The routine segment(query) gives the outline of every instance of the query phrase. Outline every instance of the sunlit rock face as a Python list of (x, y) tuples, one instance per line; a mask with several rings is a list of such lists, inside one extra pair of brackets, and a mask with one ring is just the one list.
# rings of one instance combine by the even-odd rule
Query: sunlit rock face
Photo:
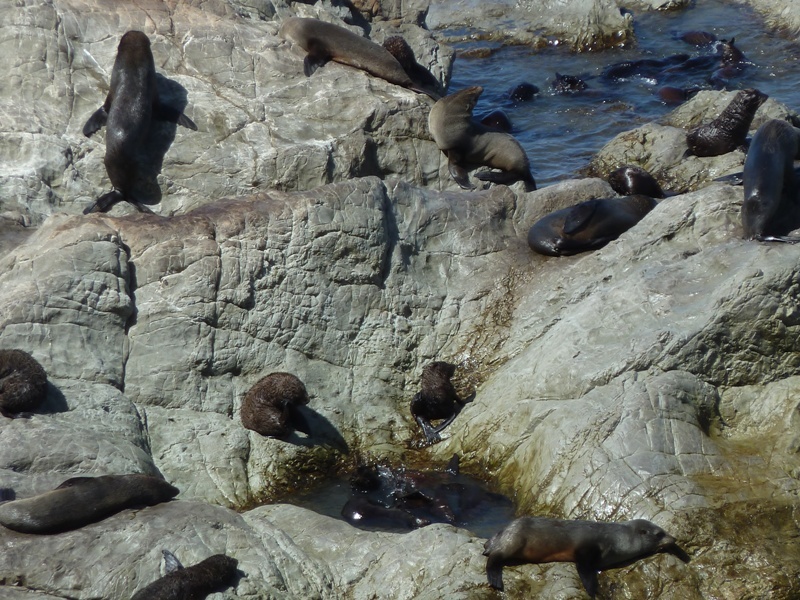
[[(0, 259), (0, 348), (23, 348), (44, 365), (50, 384), (47, 402), (31, 416), (0, 420), (0, 484), (22, 499), (51, 490), (70, 477), (122, 473), (161, 474), (182, 491), (174, 501), (122, 513), (78, 530), (54, 536), (31, 536), (0, 529), (0, 596), (12, 599), (127, 597), (162, 575), (161, 548), (169, 549), (188, 566), (221, 551), (236, 558), (244, 576), (216, 598), (494, 598), (484, 574), (483, 540), (444, 524), (404, 534), (371, 533), (284, 503), (260, 507), (360, 459), (443, 464), (458, 452), (465, 471), (488, 478), (517, 501), (519, 514), (610, 520), (648, 518), (674, 535), (694, 559), (688, 565), (663, 555), (600, 576), (601, 591), (608, 596), (647, 598), (796, 598), (800, 563), (797, 539), (798, 454), (798, 248), (743, 241), (740, 219), (742, 188), (690, 179), (681, 139), (664, 142), (659, 180), (697, 191), (667, 198), (632, 229), (599, 251), (566, 258), (544, 258), (529, 251), (526, 232), (541, 216), (582, 201), (614, 195), (602, 179), (568, 181), (527, 194), (501, 186), (475, 192), (452, 191), (443, 159), (426, 132), (428, 98), (340, 65), (329, 65), (305, 79), (301, 54), (275, 37), (280, 19), (289, 14), (341, 17), (344, 9), (248, 2), (151, 2), (126, 6), (98, 2), (16, 3), (0, 8), (10, 85), (3, 88)], [(116, 205), (109, 214), (82, 216), (80, 210), (108, 188), (102, 134), (87, 140), (79, 131), (104, 98), (120, 32), (136, 27), (149, 33), (165, 98), (181, 99), (200, 131), (157, 129), (167, 137), (156, 215), (133, 214), (130, 206)], [(268, 439), (241, 427), (241, 398), (253, 383), (274, 370), (294, 373), (308, 388), (311, 436)], [(434, 359), (459, 364), (454, 382), (463, 396), (478, 391), (435, 446), (419, 450), (420, 433), (408, 410), (424, 366)], [(572, 564), (506, 568), (508, 597), (586, 597)], [(406, 34), (438, 76), (446, 77), (448, 54), (420, 27)], [(377, 15), (373, 36), (416, 25), (388, 20), (420, 10), (402, 3)], [(668, 123), (680, 132), (713, 104), (687, 104)]]

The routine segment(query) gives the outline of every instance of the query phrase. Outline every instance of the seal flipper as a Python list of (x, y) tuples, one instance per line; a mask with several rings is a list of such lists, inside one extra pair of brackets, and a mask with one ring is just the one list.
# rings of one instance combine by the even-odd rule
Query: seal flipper
[(453, 454), (444, 471), (456, 477), (459, 473), (460, 467), (460, 458), (458, 454)]
[(162, 553), (165, 564), (165, 569), (166, 573), (170, 573), (184, 569), (184, 567), (177, 557), (170, 551), (162, 548)]
[(536, 184), (533, 176), (529, 174), (525, 177), (520, 177), (518, 173), (507, 171), (482, 171), (474, 175), (477, 179), (495, 184), (510, 185), (520, 180), (525, 183), (525, 192), (536, 191)]
[[(492, 588), (503, 591), (504, 587), (502, 575), (503, 563), (502, 559), (496, 555), (488, 554), (486, 569), (488, 583)], [(483, 552), (486, 556), (489, 551), (488, 550)]]
[(590, 598), (595, 599), (598, 589), (598, 572), (594, 565), (594, 561), (578, 560), (576, 563), (577, 570), (583, 585)]
[(458, 185), (463, 189), (472, 190), (476, 189), (474, 185), (469, 180), (468, 172), (463, 167), (459, 165), (456, 159), (451, 154), (445, 153), (448, 157), (448, 168), (450, 174)]
[(796, 238), (784, 236), (758, 235), (754, 237), (755, 240), (763, 242), (780, 242), (784, 243), (793, 244), (800, 243), (800, 238)]
[(578, 232), (587, 226), (600, 204), (596, 199), (586, 201), (574, 206), (568, 213), (564, 221), (563, 230), (564, 234), (568, 235), (572, 235)]
[(83, 210), (83, 214), (89, 214), (93, 212), (106, 212), (116, 203), (124, 199), (122, 194), (116, 189), (101, 196), (94, 202), (88, 206)]
[(316, 43), (310, 41), (306, 56), (304, 59), (304, 74), (308, 77), (312, 75), (318, 68), (323, 66), (328, 63), (332, 57)]
[(90, 137), (102, 127), (106, 124), (108, 116), (105, 106), (102, 106), (92, 114), (85, 124), (82, 131), (85, 137)]
[(416, 421), (422, 429), (427, 442), (430, 445), (441, 441), (441, 438), (435, 428), (431, 425), (429, 421), (420, 416), (416, 416), (415, 419)]
[(192, 130), (197, 131), (198, 129), (195, 123), (187, 116), (185, 114), (174, 107), (156, 102), (153, 107), (153, 117), (158, 120), (172, 122)]
[(303, 433), (308, 436), (312, 436), (312, 431), (309, 423), (302, 411), (300, 407), (290, 403), (288, 407), (289, 415), (288, 424), (294, 429)]

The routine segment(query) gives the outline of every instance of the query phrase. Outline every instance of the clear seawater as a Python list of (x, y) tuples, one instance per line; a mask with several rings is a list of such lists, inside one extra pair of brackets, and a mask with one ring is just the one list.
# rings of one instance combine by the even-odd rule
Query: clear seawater
[[(594, 52), (574, 53), (563, 47), (549, 47), (538, 51), (524, 46), (500, 46), (497, 42), (471, 41), (452, 43), (457, 52), (449, 93), (474, 85), (485, 87), (474, 113), (477, 117), (500, 108), (508, 115), (513, 125), (512, 133), (524, 147), (531, 161), (533, 173), (540, 187), (576, 176), (594, 154), (617, 134), (657, 119), (676, 107), (661, 102), (656, 91), (663, 85), (713, 89), (706, 80), (710, 70), (671, 75), (660, 80), (635, 78), (625, 81), (606, 81), (600, 75), (609, 65), (639, 58), (661, 58), (680, 53), (696, 56), (713, 53), (712, 49), (695, 47), (676, 38), (683, 32), (697, 30), (713, 33), (720, 39), (735, 38), (735, 44), (751, 62), (740, 76), (731, 80), (726, 89), (756, 88), (792, 108), (800, 107), (800, 44), (767, 29), (759, 14), (746, 6), (717, 0), (698, 0), (692, 8), (669, 12), (634, 12), (636, 42), (626, 48)], [(556, 73), (582, 76), (588, 85), (587, 91), (574, 94), (555, 94), (549, 88)], [(515, 103), (510, 100), (508, 91), (524, 81), (536, 85), (541, 91), (532, 101)], [(494, 51), (489, 57), (473, 58), (467, 51), (489, 48)], [(444, 32), (455, 37), (469, 32), (453, 30)]]

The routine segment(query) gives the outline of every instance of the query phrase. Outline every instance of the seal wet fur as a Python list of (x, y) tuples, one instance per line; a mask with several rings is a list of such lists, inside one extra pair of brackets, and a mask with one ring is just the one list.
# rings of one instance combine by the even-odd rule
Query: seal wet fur
[(520, 180), (524, 182), (526, 191), (536, 190), (536, 183), (531, 173), (529, 159), (519, 142), (509, 134), (495, 130), (473, 119), (473, 110), (484, 88), (473, 86), (444, 97), (435, 103), (429, 115), (429, 130), (438, 147), (448, 159), (448, 165), (451, 176), (463, 189), (475, 189), (469, 180), (467, 171), (480, 166), (486, 166), (500, 171), (485, 171), (475, 174), (479, 180), (503, 184), (509, 184)]
[(241, 420), (244, 427), (262, 435), (282, 438), (288, 436), (295, 428), (310, 436), (310, 430), (301, 413), (297, 410), (297, 406), (309, 404), (309, 399), (305, 386), (299, 378), (289, 373), (278, 372), (262, 377), (245, 395), (241, 410)]
[(529, 230), (527, 240), (531, 249), (538, 253), (550, 256), (567, 256), (601, 248), (635, 225), (658, 204), (656, 199), (643, 195), (632, 195), (618, 198), (592, 199), (554, 212), (537, 221)]
[(232, 583), (237, 573), (238, 561), (224, 554), (215, 554), (194, 565), (184, 568), (175, 556), (167, 550), (162, 550), (166, 565), (167, 574), (151, 583), (144, 588), (135, 593), (131, 600), (199, 600), (205, 598), (209, 594)]
[(669, 553), (688, 563), (690, 558), (673, 537), (651, 522), (641, 519), (618, 523), (555, 519), (538, 517), (524, 517), (515, 520), (485, 543), (483, 553), (487, 558), (487, 580), (494, 589), (503, 590), (502, 570), (504, 566), (529, 563), (574, 562), (584, 587), (591, 598), (596, 597), (598, 585), (598, 572), (626, 566), (659, 553)]
[(304, 62), (304, 74), (309, 76), (330, 60), (362, 70), (397, 85), (438, 98), (436, 94), (414, 82), (394, 56), (383, 47), (343, 27), (316, 19), (293, 17), (283, 21), (279, 31), (279, 36), (284, 39), (292, 40), (307, 52)]
[(607, 180), (614, 191), (623, 196), (630, 195), (644, 195), (653, 198), (664, 198), (665, 194), (655, 178), (649, 172), (642, 168), (634, 165), (625, 165), (614, 170), (609, 173)]
[(800, 242), (800, 238), (787, 237), (783, 235), (798, 225), (798, 193), (797, 178), (794, 168), (794, 160), (800, 157), (800, 130), (785, 121), (773, 119), (761, 125), (754, 136), (746, 157), (743, 174), (744, 200), (741, 211), (744, 237), (761, 241)]
[[(459, 397), (451, 381), (456, 369), (456, 365), (442, 361), (434, 361), (423, 369), (421, 384), (421, 391), (416, 394), (412, 400), (410, 408), (412, 415), (421, 428), (429, 445), (441, 440), (440, 433), (453, 421), (464, 405), (471, 400), (473, 395), (463, 400)], [(430, 421), (442, 419), (442, 423), (435, 428)]]
[(95, 211), (104, 212), (120, 200), (128, 201), (141, 212), (152, 212), (135, 197), (135, 184), (142, 165), (141, 149), (148, 135), (152, 118), (173, 122), (196, 131), (198, 127), (186, 115), (174, 108), (160, 103), (157, 92), (155, 67), (149, 39), (143, 32), (133, 30), (125, 33), (120, 40), (112, 73), (109, 92), (103, 105), (88, 119), (83, 128), (83, 133), (87, 138), (106, 125), (106, 149), (104, 163), (114, 190), (102, 196), (84, 210), (84, 215)]
[(10, 417), (16, 414), (34, 410), (43, 402), (47, 394), (47, 377), (44, 368), (27, 352), (17, 349), (0, 350), (0, 414)]
[(688, 153), (702, 157), (708, 157), (722, 155), (745, 146), (747, 134), (756, 112), (768, 96), (755, 89), (746, 89), (738, 92), (734, 98), (717, 118), (707, 124), (702, 125), (690, 130), (687, 136)]
[(91, 477), (75, 477), (65, 481), (55, 489), (33, 497), (12, 501), (0, 505), (0, 524), (10, 529), (23, 533), (50, 534), (79, 528), (90, 523), (102, 520), (124, 509), (142, 506), (151, 506), (169, 500), (178, 494), (179, 490), (161, 478), (139, 474), (128, 474)]

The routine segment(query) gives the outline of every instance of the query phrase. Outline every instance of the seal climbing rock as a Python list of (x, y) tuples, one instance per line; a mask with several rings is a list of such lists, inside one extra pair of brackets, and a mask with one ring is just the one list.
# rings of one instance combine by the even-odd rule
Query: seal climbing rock
[(519, 142), (512, 135), (492, 129), (473, 119), (473, 110), (484, 89), (479, 86), (473, 86), (447, 96), (436, 102), (429, 115), (429, 129), (438, 147), (448, 159), (449, 171), (454, 180), (464, 189), (475, 189), (469, 180), (467, 171), (483, 165), (500, 171), (485, 171), (475, 174), (479, 180), (503, 184), (510, 184), (519, 180), (524, 181), (526, 191), (536, 190), (536, 184), (531, 172), (528, 157)]
[(699, 126), (691, 130), (687, 135), (688, 153), (702, 157), (716, 156), (730, 152), (745, 145), (746, 137), (755, 114), (758, 109), (768, 96), (755, 89), (746, 89), (738, 92), (734, 98), (717, 118), (707, 124)]
[(612, 523), (532, 517), (524, 517), (515, 520), (485, 543), (483, 555), (487, 556), (487, 580), (493, 588), (503, 590), (502, 570), (504, 566), (525, 563), (574, 562), (584, 587), (591, 598), (596, 596), (598, 584), (598, 572), (625, 566), (658, 553), (669, 553), (688, 563), (691, 558), (678, 545), (676, 539), (651, 522), (640, 519), (618, 523)]
[[(456, 365), (441, 361), (435, 361), (424, 367), (421, 384), (422, 390), (414, 396), (410, 405), (412, 415), (422, 429), (428, 444), (436, 443), (441, 440), (439, 434), (453, 421), (464, 405), (473, 398), (474, 394), (466, 399), (460, 399), (451, 381), (456, 369)], [(431, 420), (444, 420), (436, 428), (432, 425)]]

